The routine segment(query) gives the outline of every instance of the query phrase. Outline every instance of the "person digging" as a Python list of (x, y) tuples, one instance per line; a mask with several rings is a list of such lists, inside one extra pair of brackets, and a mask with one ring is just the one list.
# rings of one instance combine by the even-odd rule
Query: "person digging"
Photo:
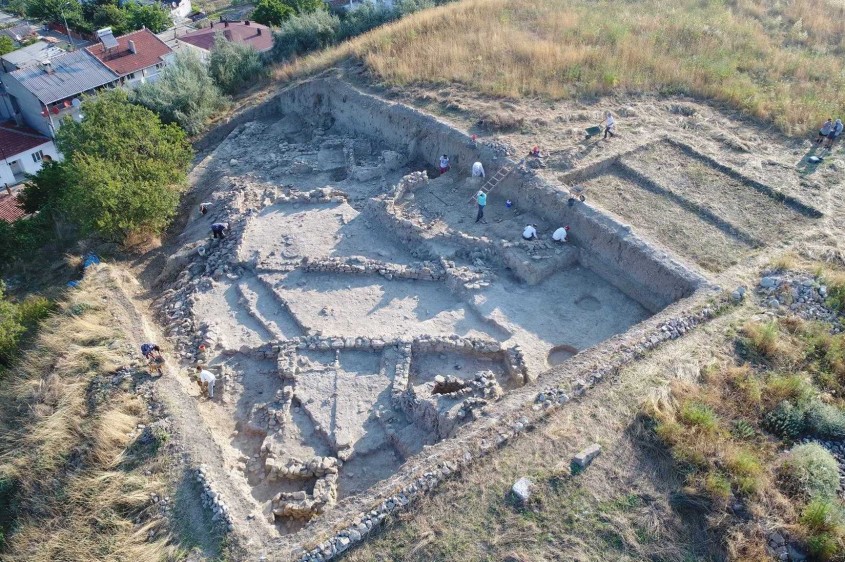
[(206, 396), (210, 399), (213, 399), (214, 389), (216, 381), (216, 376), (209, 371), (198, 365), (196, 368), (196, 374), (194, 378), (195, 381), (200, 388), (201, 394), (202, 396)]

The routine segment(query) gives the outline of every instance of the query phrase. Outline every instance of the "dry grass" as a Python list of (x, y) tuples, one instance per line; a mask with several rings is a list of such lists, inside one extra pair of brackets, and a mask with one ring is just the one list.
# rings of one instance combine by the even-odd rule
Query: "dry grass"
[(290, 79), (331, 66), (350, 56), (360, 59), (377, 78), (395, 86), (416, 83), (448, 84), (458, 82), (482, 93), (510, 97), (569, 98), (575, 96), (626, 93), (681, 93), (724, 102), (760, 119), (771, 121), (788, 133), (805, 133), (845, 107), (845, 78), (840, 71), (845, 45), (845, 4), (834, 1), (795, 0), (789, 3), (772, 0), (730, 0), (723, 2), (703, 2), (699, 0), (648, 0), (633, 3), (616, 0), (466, 0), (415, 14), (332, 49), (293, 62), (277, 70), (276, 77)]
[(46, 320), (33, 346), (0, 389), (0, 482), (6, 490), (13, 486), (16, 519), (2, 552), (2, 560), (36, 562), (62, 560), (108, 561), (131, 560), (165, 560), (175, 553), (164, 538), (148, 541), (148, 533), (161, 527), (162, 519), (144, 517), (147, 523), (137, 524), (133, 521), (151, 508), (150, 492), (160, 492), (165, 484), (159, 458), (149, 457), (129, 468), (120, 465), (126, 454), (130, 432), (145, 419), (146, 410), (137, 397), (119, 390), (102, 400), (90, 397), (92, 379), (109, 373), (125, 362), (110, 305), (102, 297), (108, 294), (109, 270), (103, 269), (87, 278), (53, 317)]

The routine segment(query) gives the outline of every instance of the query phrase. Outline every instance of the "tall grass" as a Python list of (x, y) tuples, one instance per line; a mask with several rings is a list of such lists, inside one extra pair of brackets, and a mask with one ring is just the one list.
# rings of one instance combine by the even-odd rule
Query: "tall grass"
[(805, 133), (829, 116), (837, 117), (845, 106), (845, 78), (840, 67), (845, 48), (845, 7), (841, 3), (806, 0), (779, 2), (772, 0), (645, 0), (638, 2), (611, 0), (466, 0), (419, 12), (360, 37), (335, 49), (295, 62), (279, 70), (278, 76), (291, 77), (322, 68), (350, 55), (361, 59), (376, 77), (391, 84), (404, 85), (421, 82), (438, 84), (461, 83), (482, 93), (511, 97), (569, 98), (574, 96), (650, 92), (690, 95), (722, 101), (757, 118), (771, 121), (787, 133)]
[(165, 560), (175, 553), (164, 537), (150, 540), (150, 531), (158, 531), (166, 520), (146, 516), (153, 512), (151, 493), (160, 493), (165, 485), (161, 460), (154, 457), (139, 458), (132, 468), (124, 466), (131, 433), (138, 424), (147, 421), (144, 403), (132, 394), (120, 391), (98, 398), (91, 394), (98, 378), (109, 381), (114, 370), (125, 363), (124, 344), (114, 330), (116, 316), (106, 298), (111, 278), (107, 267), (90, 274), (57, 313), (45, 321), (31, 348), (0, 387), (0, 528), (8, 531), (4, 541), (0, 539), (0, 559), (7, 561), (45, 562), (59, 560), (114, 561), (131, 560)]

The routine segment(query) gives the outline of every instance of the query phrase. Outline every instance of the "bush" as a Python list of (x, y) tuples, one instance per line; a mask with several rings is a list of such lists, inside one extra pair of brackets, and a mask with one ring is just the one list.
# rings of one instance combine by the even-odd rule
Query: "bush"
[(227, 105), (227, 101), (211, 77), (205, 64), (193, 53), (187, 50), (181, 50), (176, 53), (173, 63), (164, 68), (155, 82), (148, 82), (139, 86), (133, 93), (133, 101), (142, 105), (157, 113), (165, 123), (177, 123), (189, 134), (194, 135), (202, 132), (212, 117)]
[(816, 392), (807, 377), (798, 374), (780, 375), (775, 374), (769, 377), (767, 381), (764, 393), (769, 403), (778, 403), (782, 401), (787, 400), (799, 405), (805, 405), (815, 396)]
[(707, 432), (714, 431), (717, 425), (717, 420), (715, 412), (709, 406), (695, 402), (686, 402), (681, 407), (679, 416), (682, 423), (687, 426), (698, 427)]
[(21, 340), (27, 332), (33, 330), (41, 319), (47, 316), (53, 307), (52, 303), (46, 298), (36, 296), (30, 297), (20, 303), (13, 302), (5, 298), (3, 287), (0, 283), (0, 364), (8, 365), (18, 352)]
[(267, 73), (259, 53), (251, 46), (247, 44), (231, 42), (225, 39), (221, 31), (215, 35), (215, 44), (209, 60), (209, 74), (224, 93), (233, 94), (239, 91), (247, 85)]
[(845, 274), (837, 272), (835, 273), (828, 273), (824, 275), (824, 281), (827, 287), (827, 295), (826, 302), (827, 306), (839, 313), (845, 312)]
[(780, 469), (780, 473), (788, 489), (794, 495), (809, 499), (816, 498), (835, 498), (839, 488), (839, 473), (837, 460), (825, 449), (816, 443), (809, 443), (796, 446), (789, 451)]
[(779, 342), (780, 336), (777, 321), (772, 321), (765, 323), (750, 322), (743, 327), (743, 333), (745, 337), (743, 342), (748, 350), (761, 358), (774, 359), (780, 349)]
[(814, 499), (805, 507), (800, 518), (800, 523), (805, 529), (807, 537), (806, 541), (809, 552), (814, 560), (829, 560), (841, 550), (841, 538), (845, 532), (841, 507), (834, 500)]
[(361, 7), (343, 14), (334, 41), (341, 41), (364, 33), (397, 18), (399, 14), (396, 10), (374, 5), (369, 2), (365, 2)]
[(291, 7), (280, 0), (259, 0), (256, 5), (250, 17), (257, 22), (269, 26), (280, 26), (283, 22), (291, 17), (295, 14), (295, 10)]
[(284, 22), (274, 37), (274, 44), (272, 55), (275, 60), (285, 59), (327, 46), (333, 42), (340, 25), (340, 21), (338, 17), (323, 10), (295, 16)]
[(841, 439), (845, 438), (845, 413), (835, 406), (816, 400), (811, 403), (806, 412), (806, 421), (807, 431), (811, 434), (818, 437), (828, 439)]
[(782, 401), (773, 410), (766, 414), (763, 420), (763, 427), (769, 432), (782, 438), (792, 440), (796, 439), (805, 432), (806, 427), (805, 422), (805, 411), (795, 406), (791, 403), (787, 401)]

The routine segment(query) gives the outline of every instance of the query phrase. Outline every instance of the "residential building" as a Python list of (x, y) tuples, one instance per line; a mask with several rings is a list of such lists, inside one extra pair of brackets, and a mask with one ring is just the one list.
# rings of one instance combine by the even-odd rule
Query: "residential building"
[(192, 11), (192, 5), (191, 0), (139, 0), (142, 5), (158, 5), (167, 10), (175, 21), (186, 18)]
[(32, 44), (15, 50), (0, 56), (0, 71), (5, 72), (11, 72), (23, 68), (39, 64), (45, 60), (51, 59), (68, 51), (61, 44), (57, 44), (52, 38), (42, 38)]
[(98, 34), (102, 33), (101, 42), (86, 49), (120, 78), (120, 84), (129, 87), (134, 87), (144, 82), (157, 80), (160, 71), (165, 65), (172, 54), (172, 50), (160, 39), (148, 29), (142, 29), (117, 38), (111, 37), (111, 30), (100, 30)]
[(17, 184), (24, 180), (25, 174), (36, 174), (41, 168), (44, 161), (61, 159), (60, 155), (51, 139), (26, 126), (19, 126), (13, 121), (0, 124), (0, 183), (9, 186)]
[(187, 33), (175, 38), (179, 47), (192, 50), (199, 55), (201, 59), (206, 60), (213, 48), (216, 34), (221, 33), (228, 41), (250, 45), (260, 52), (269, 51), (273, 45), (273, 39), (271, 31), (267, 26), (248, 20), (242, 21), (221, 21), (217, 23), (212, 22), (210, 27)]
[(40, 64), (28, 66), (2, 75), (2, 82), (5, 88), (0, 94), (8, 97), (8, 102), (16, 120), (21, 120), (40, 133), (52, 138), (64, 117), (69, 115), (75, 118), (81, 118), (80, 107), (81, 101), (80, 97), (84, 94), (93, 94), (104, 88), (117, 87), (120, 83), (120, 76), (113, 71), (85, 49), (81, 49), (76, 51), (65, 53), (44, 61)]
[(8, 193), (4, 192), (0, 192), (0, 221), (8, 222), (10, 223), (26, 216), (24, 211), (18, 204), (17, 194), (10, 191)]

